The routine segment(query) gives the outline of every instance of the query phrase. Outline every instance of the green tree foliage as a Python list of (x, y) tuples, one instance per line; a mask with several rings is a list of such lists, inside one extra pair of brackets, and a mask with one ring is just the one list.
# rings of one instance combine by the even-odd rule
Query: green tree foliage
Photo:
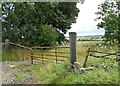
[(109, 1), (105, 1), (103, 4), (99, 5), (98, 9), (100, 10), (96, 13), (98, 16), (97, 20), (99, 20), (102, 22), (98, 23), (97, 27), (98, 25), (98, 28), (104, 28), (105, 30), (105, 34), (106, 42), (110, 41), (108, 42), (112, 43), (116, 43), (120, 44), (120, 10), (119, 12), (120, 6), (120, 2), (113, 1), (111, 0), (107, 0)]
[(61, 2), (60, 3), (56, 2), (35, 2), (15, 2), (13, 3), (9, 2), (10, 3), (6, 2), (7, 3), (2, 3), (2, 22), (3, 42), (5, 38), (11, 39), (9, 40), (16, 43), (23, 44), (29, 46), (33, 46), (38, 45), (43, 46), (48, 45), (52, 45), (56, 43), (57, 42), (60, 44), (64, 39), (65, 38), (64, 34), (71, 28), (71, 24), (75, 22), (78, 15), (79, 10), (76, 7), (76, 3), (74, 2), (69, 2), (65, 3)]

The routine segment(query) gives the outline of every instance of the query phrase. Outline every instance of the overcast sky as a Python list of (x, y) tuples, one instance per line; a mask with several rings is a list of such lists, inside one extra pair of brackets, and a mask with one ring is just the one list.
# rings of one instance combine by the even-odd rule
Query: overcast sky
[(64, 35), (68, 37), (68, 32), (77, 32), (77, 36), (92, 35), (104, 35), (104, 31), (105, 33), (104, 29), (97, 29), (97, 26), (96, 26), (98, 22), (98, 21), (93, 20), (96, 18), (95, 12), (97, 12), (98, 8), (97, 10), (98, 5), (102, 3), (103, 2), (105, 1), (103, 0), (85, 0), (84, 4), (81, 4), (79, 3), (76, 5), (77, 7), (80, 11), (78, 15), (78, 17), (75, 24), (72, 24), (72, 28), (69, 30), (68, 31), (66, 35)]

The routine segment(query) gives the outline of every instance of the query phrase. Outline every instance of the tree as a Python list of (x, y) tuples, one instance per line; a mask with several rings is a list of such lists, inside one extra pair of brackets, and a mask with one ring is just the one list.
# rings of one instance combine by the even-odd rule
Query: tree
[(120, 44), (120, 12), (119, 14), (120, 10), (119, 12), (120, 6), (120, 2), (113, 1), (111, 0), (107, 0), (109, 1), (105, 1), (103, 4), (99, 5), (98, 9), (100, 10), (96, 13), (98, 16), (97, 20), (101, 20), (100, 24), (99, 22), (97, 26), (99, 27), (97, 28), (104, 28), (105, 30), (105, 36), (104, 37), (106, 38), (106, 42), (110, 42), (110, 44), (115, 43)]
[[(3, 41), (7, 38), (14, 42), (22, 44), (29, 46), (41, 45), (42, 46), (48, 45), (52, 45), (56, 43), (57, 41), (59, 44), (63, 41), (64, 41), (65, 36), (64, 35), (71, 27), (71, 23), (75, 23), (79, 11), (78, 10), (76, 7), (76, 3), (74, 2), (69, 2), (65, 3), (61, 2), (62, 3), (56, 2), (53, 3), (49, 2), (28, 2), (13, 2), (15, 3), (9, 2), (5, 2), (7, 3), (2, 3), (2, 23)], [(49, 30), (49, 35), (48, 33)], [(49, 38), (46, 37), (48, 36)], [(43, 40), (45, 41), (42, 41)]]

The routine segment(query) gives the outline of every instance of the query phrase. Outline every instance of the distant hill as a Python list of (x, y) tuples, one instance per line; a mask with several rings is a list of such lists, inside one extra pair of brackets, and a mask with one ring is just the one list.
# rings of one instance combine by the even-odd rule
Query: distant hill
[(85, 36), (77, 36), (77, 38), (102, 38), (104, 36), (102, 35), (89, 35)]
[[(89, 38), (98, 39), (102, 39), (100, 38), (104, 37), (104, 35), (89, 35), (85, 36), (77, 36), (77, 39), (82, 38)], [(69, 37), (66, 37), (66, 39), (69, 39)]]

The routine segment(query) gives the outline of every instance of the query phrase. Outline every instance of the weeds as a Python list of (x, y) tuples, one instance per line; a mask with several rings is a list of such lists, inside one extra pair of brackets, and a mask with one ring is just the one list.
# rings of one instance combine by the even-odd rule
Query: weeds
[(18, 58), (13, 54), (9, 52), (5, 51), (3, 51), (2, 54), (2, 61), (9, 61), (7, 62), (12, 61), (19, 61), (19, 58)]
[[(91, 66), (95, 68), (91, 71), (87, 71), (81, 74), (78, 72), (71, 72), (70, 69), (70, 62), (68, 61), (69, 62), (59, 63), (61, 64), (51, 63), (49, 62), (44, 64), (44, 66), (42, 63), (30, 65), (30, 69), (33, 75), (33, 78), (36, 80), (37, 84), (118, 84), (118, 63), (114, 61), (115, 56), (110, 56), (109, 59), (101, 58), (96, 58), (89, 56), (87, 63), (87, 66)], [(105, 52), (116, 52), (116, 46), (106, 47), (99, 44), (103, 42), (101, 42), (95, 41), (90, 42), (85, 41), (85, 43), (83, 42), (78, 42), (77, 45), (77, 60), (80, 64), (80, 67), (82, 67), (86, 54), (86, 51), (89, 46), (92, 50), (97, 50)], [(17, 60), (17, 58), (13, 58), (16, 56), (12, 55), (9, 55), (9, 53), (3, 52), (3, 61), (7, 60), (8, 61)], [(23, 73), (25, 72), (23, 72), (17, 75), (19, 78), (24, 77), (27, 75)], [(100, 45), (101, 46), (96, 46), (96, 45)]]

